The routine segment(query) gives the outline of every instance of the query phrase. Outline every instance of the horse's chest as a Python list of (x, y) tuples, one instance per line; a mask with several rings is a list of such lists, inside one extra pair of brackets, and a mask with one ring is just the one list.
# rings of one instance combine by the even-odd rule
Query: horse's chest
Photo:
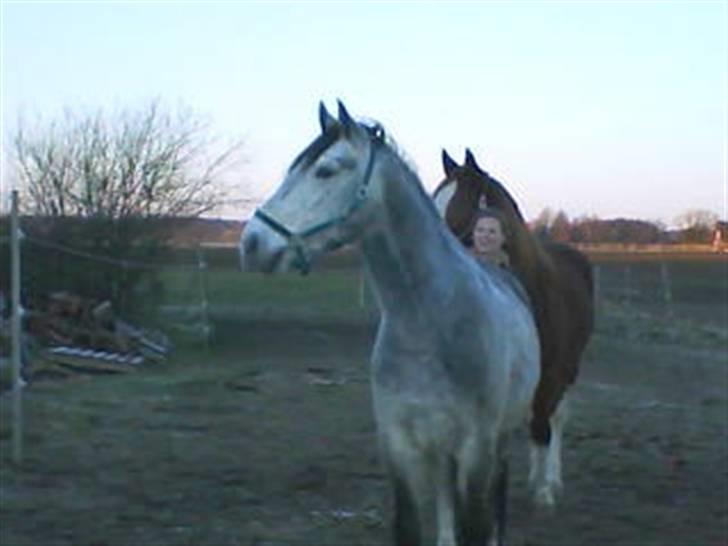
[(488, 379), (488, 356), (486, 348), (480, 337), (469, 328), (464, 336), (462, 331), (426, 330), (413, 334), (395, 330), (380, 332), (372, 356), (372, 378), (375, 389), (380, 389), (403, 395), (408, 393), (414, 396), (431, 396), (438, 398), (450, 392), (456, 392), (460, 398), (479, 398)]
[(471, 405), (444, 390), (437, 395), (433, 392), (416, 392), (396, 393), (384, 388), (375, 389), (373, 395), (375, 415), (379, 431), (387, 438), (387, 443), (397, 451), (403, 452), (413, 450), (420, 452), (434, 450), (449, 449), (459, 444), (468, 431), (472, 429), (475, 423), (474, 416)]

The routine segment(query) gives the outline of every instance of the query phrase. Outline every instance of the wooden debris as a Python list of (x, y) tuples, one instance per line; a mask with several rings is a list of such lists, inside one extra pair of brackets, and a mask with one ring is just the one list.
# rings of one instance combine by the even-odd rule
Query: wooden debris
[(50, 295), (45, 306), (25, 311), (24, 330), (42, 349), (38, 357), (45, 365), (52, 364), (80, 371), (127, 372), (136, 369), (144, 363), (164, 361), (170, 349), (170, 343), (164, 334), (148, 332), (116, 317), (110, 302), (89, 300), (67, 292), (58, 292)]

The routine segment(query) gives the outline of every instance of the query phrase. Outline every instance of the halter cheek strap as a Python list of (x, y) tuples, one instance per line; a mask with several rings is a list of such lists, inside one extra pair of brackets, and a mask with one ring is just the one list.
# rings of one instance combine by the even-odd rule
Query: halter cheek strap
[(255, 211), (254, 216), (258, 218), (275, 231), (286, 238), (289, 246), (293, 248), (296, 254), (295, 265), (306, 275), (310, 270), (310, 258), (301, 235), (298, 235), (288, 229), (286, 226), (279, 222), (269, 214), (259, 208)]
[[(298, 232), (291, 230), (282, 222), (276, 219), (269, 213), (260, 208), (256, 209), (254, 216), (287, 240), (289, 247), (293, 249), (296, 254), (294, 264), (303, 274), (307, 274), (311, 267), (311, 257), (306, 244), (306, 239), (321, 232), (344, 223), (357, 210), (361, 207), (368, 197), (369, 187), (375, 159), (375, 154), (382, 141), (381, 133), (375, 132), (370, 141), (370, 152), (366, 168), (362, 179), (351, 203), (342, 214)], [(340, 241), (334, 241), (326, 247), (332, 249), (340, 245)]]

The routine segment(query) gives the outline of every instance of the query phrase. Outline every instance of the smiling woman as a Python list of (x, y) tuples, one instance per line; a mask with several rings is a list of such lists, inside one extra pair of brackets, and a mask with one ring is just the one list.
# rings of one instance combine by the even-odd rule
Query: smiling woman
[(472, 252), (479, 261), (491, 263), (495, 265), (503, 267), (508, 266), (510, 262), (506, 248), (507, 243), (509, 239), (507, 223), (503, 215), (499, 213), (497, 209), (486, 209), (481, 210), (475, 215), (472, 233)]

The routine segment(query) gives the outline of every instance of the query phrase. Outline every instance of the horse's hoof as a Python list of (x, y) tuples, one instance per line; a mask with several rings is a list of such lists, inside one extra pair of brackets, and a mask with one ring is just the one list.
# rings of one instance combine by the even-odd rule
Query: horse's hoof
[(543, 486), (549, 488), (555, 497), (560, 497), (564, 491), (564, 482), (561, 481), (561, 478), (557, 479), (551, 479), (546, 481), (547, 485)]
[(552, 486), (549, 485), (538, 488), (535, 492), (533, 498), (535, 503), (538, 507), (545, 508), (549, 510), (554, 510), (556, 503), (556, 496), (555, 492)]

